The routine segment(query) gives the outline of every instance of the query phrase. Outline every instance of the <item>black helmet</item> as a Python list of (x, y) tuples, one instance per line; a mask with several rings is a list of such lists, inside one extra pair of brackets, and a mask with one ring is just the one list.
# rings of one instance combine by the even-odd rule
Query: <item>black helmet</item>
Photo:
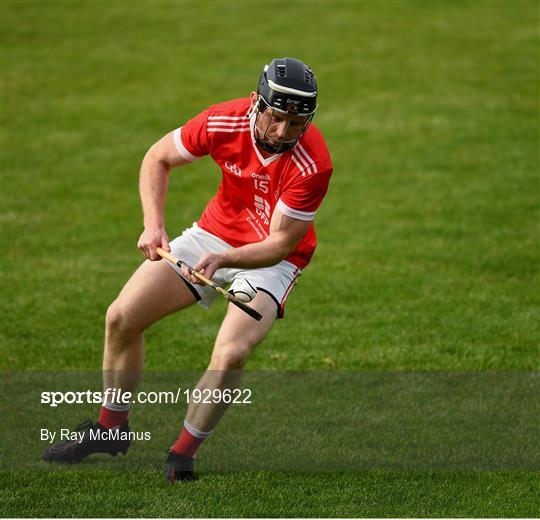
[(260, 77), (258, 88), (258, 93), (268, 106), (281, 112), (292, 112), (298, 115), (313, 115), (317, 108), (317, 86), (315, 76), (312, 70), (301, 61), (291, 58), (284, 58), (280, 59), (273, 59), (270, 65), (266, 65)]
[[(257, 111), (255, 122), (255, 138), (258, 144), (265, 150), (271, 153), (280, 153), (294, 147), (308, 128), (317, 108), (317, 86), (315, 76), (312, 70), (301, 61), (291, 58), (284, 58), (280, 59), (273, 59), (270, 64), (265, 66), (259, 80), (257, 92), (258, 96)], [(285, 137), (279, 142), (275, 142), (266, 136), (272, 120), (267, 125), (265, 130), (258, 127), (259, 115), (268, 108), (283, 113), (305, 118), (305, 123), (299, 133), (291, 140), (286, 141)]]

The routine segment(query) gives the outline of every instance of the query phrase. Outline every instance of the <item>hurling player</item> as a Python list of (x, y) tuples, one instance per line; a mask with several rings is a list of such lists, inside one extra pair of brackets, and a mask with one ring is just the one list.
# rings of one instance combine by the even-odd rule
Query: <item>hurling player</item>
[[(140, 172), (140, 193), (144, 216), (144, 228), (137, 245), (147, 259), (133, 274), (107, 312), (103, 367), (105, 388), (134, 392), (143, 370), (144, 330), (165, 316), (197, 303), (206, 309), (217, 295), (212, 288), (200, 284), (187, 270), (161, 259), (156, 250), (160, 246), (222, 286), (254, 296), (250, 305), (263, 316), (258, 322), (230, 303), (218, 333), (208, 368), (196, 388), (221, 390), (237, 388), (242, 370), (250, 354), (269, 332), (275, 320), (283, 317), (285, 303), (302, 271), (310, 261), (317, 244), (313, 221), (327, 190), (332, 171), (332, 164), (324, 138), (312, 121), (317, 108), (317, 83), (313, 71), (298, 59), (273, 59), (262, 71), (257, 90), (246, 97), (213, 105), (155, 143), (145, 155)], [(199, 160), (209, 155), (221, 171), (221, 183), (215, 197), (209, 202), (200, 219), (171, 242), (165, 229), (164, 211), (169, 175), (172, 169)], [(78, 461), (93, 453), (125, 453), (130, 445), (128, 419), (129, 405), (112, 399), (104, 401), (97, 423), (89, 423), (82, 442), (71, 441), (46, 448), (42, 458), (52, 461)], [(166, 477), (169, 481), (193, 479), (193, 458), (199, 446), (215, 428), (227, 407), (225, 402), (198, 404), (191, 402), (179, 436), (170, 449), (166, 463)], [(125, 435), (102, 441), (96, 433), (113, 429)]]

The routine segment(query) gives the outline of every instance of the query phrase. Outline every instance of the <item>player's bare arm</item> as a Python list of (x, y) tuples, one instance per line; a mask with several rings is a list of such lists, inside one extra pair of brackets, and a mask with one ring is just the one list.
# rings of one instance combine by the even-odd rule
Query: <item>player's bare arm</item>
[(154, 144), (147, 152), (142, 162), (140, 173), (139, 188), (143, 211), (144, 230), (139, 239), (137, 246), (149, 260), (157, 260), (161, 258), (156, 251), (157, 246), (170, 251), (168, 238), (164, 225), (164, 209), (170, 171), (174, 167), (189, 163), (179, 155), (174, 145), (172, 133), (169, 133)]
[[(276, 208), (271, 219), (269, 236), (261, 242), (249, 244), (220, 253), (210, 253), (203, 255), (194, 267), (195, 271), (203, 271), (207, 277), (211, 277), (217, 269), (224, 267), (256, 268), (272, 266), (284, 259), (293, 251), (299, 242), (305, 236), (312, 222), (289, 217)], [(200, 283), (192, 275), (189, 279), (194, 283)], [(189, 277), (187, 269), (184, 274)]]

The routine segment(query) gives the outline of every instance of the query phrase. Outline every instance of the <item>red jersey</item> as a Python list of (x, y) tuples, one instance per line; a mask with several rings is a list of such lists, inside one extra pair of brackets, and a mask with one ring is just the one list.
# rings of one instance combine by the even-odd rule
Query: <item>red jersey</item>
[[(248, 119), (247, 115), (250, 105), (249, 97), (212, 105), (173, 133), (174, 141), (178, 152), (187, 160), (192, 161), (209, 154), (221, 169), (222, 180), (216, 195), (208, 204), (199, 221), (199, 226), (235, 247), (264, 240), (269, 234), (270, 221), (275, 208), (290, 217), (307, 221), (313, 220), (316, 212), (326, 193), (332, 171), (332, 165), (325, 141), (319, 130), (312, 124), (293, 149), (267, 158), (263, 157), (255, 142), (254, 133), (254, 117)], [(304, 268), (310, 260), (316, 247), (316, 237), (313, 224), (293, 252), (285, 259), (300, 268)]]

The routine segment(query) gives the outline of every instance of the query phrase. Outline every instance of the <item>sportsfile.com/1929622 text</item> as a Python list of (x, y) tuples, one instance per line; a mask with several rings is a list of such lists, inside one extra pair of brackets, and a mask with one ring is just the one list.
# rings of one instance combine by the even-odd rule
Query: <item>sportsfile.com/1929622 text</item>
[(60, 405), (85, 404), (100, 404), (106, 402), (122, 404), (174, 404), (183, 403), (207, 404), (211, 403), (238, 404), (251, 404), (252, 389), (213, 389), (207, 388), (183, 389), (179, 387), (174, 391), (142, 391), (134, 393), (127, 391), (123, 392), (114, 388), (109, 388), (102, 392), (89, 390), (81, 391), (41, 391), (40, 403), (54, 408)]

